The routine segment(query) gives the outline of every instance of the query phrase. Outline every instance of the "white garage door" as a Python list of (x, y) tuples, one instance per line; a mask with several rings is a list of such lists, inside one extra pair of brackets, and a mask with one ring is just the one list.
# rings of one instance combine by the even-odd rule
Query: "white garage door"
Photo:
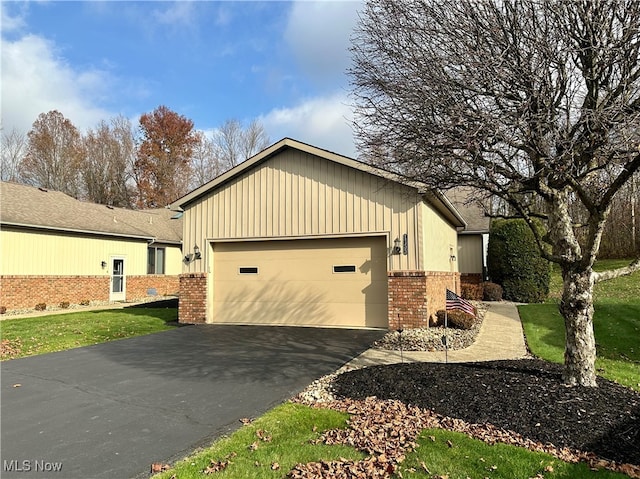
[(239, 243), (215, 243), (214, 250), (212, 318), (214, 323), (236, 323), (313, 326), (387, 327), (387, 252), (385, 238), (380, 237), (245, 242)]

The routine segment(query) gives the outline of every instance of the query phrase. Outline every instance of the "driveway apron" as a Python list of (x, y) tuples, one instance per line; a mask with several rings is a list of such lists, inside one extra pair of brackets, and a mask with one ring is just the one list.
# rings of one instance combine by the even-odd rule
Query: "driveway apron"
[(241, 418), (257, 416), (294, 395), (315, 379), (333, 371), (368, 348), (385, 331), (339, 329), (250, 326), (202, 325), (182, 327), (174, 330), (55, 353), (3, 362), (1, 366), (1, 477), (6, 478), (118, 478), (147, 477), (151, 463), (173, 461), (239, 427)]

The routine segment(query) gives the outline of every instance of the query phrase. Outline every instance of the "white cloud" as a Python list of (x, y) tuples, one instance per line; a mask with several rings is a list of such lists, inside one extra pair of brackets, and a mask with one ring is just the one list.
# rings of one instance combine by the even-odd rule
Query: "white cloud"
[(346, 95), (342, 93), (336, 93), (327, 96), (308, 99), (291, 107), (274, 109), (259, 119), (272, 140), (277, 141), (284, 137), (289, 137), (336, 153), (355, 158), (356, 154), (351, 126), (353, 114)]
[(105, 97), (112, 88), (112, 80), (106, 72), (94, 69), (81, 70), (72, 68), (56, 55), (54, 45), (45, 39), (35, 35), (26, 35), (14, 41), (2, 38), (2, 81), (1, 94), (2, 98), (1, 119), (3, 128), (10, 130), (14, 128), (27, 132), (39, 114), (56, 109), (81, 129), (95, 126), (101, 120), (114, 115), (98, 106), (98, 100)]
[[(23, 11), (16, 15), (12, 15), (9, 10), (10, 10), (6, 3), (3, 2), (0, 6), (1, 21), (2, 29), (3, 33), (13, 32), (21, 30), (25, 27), (26, 24), (24, 19), (24, 15)], [(23, 5), (21, 10), (27, 7)]]
[(165, 25), (175, 26), (179, 25), (186, 26), (190, 26), (195, 19), (194, 14), (195, 14), (192, 1), (178, 1), (170, 3), (168, 7), (162, 10), (156, 10), (153, 12), (153, 16), (158, 23)]
[(354, 1), (317, 2), (299, 1), (294, 3), (290, 11), (284, 37), (293, 51), (298, 62), (305, 71), (319, 80), (325, 80), (343, 74), (350, 63), (350, 54), (348, 50), (350, 43), (350, 37), (358, 18), (357, 13), (362, 6), (362, 2)]

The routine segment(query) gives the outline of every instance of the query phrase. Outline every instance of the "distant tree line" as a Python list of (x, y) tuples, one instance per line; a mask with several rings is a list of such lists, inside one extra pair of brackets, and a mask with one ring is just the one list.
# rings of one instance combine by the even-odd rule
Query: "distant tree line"
[(128, 208), (144, 208), (165, 206), (193, 189), (207, 182), (268, 146), (270, 140), (260, 122), (254, 121), (245, 126), (238, 120), (230, 119), (210, 135), (194, 129), (194, 122), (162, 105), (153, 111), (140, 116), (137, 128), (125, 117), (117, 116), (81, 133), (75, 125), (60, 112), (55, 110), (40, 114), (26, 135), (14, 129), (8, 132), (2, 131), (2, 153), (0, 167), (1, 181), (10, 181), (60, 191), (79, 199), (96, 203)]

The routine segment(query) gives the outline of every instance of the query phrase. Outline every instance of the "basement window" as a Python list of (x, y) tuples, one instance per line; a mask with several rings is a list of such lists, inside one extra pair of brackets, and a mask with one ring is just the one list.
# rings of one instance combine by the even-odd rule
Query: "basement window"
[(354, 265), (334, 265), (333, 268), (333, 273), (355, 273), (356, 271), (356, 266)]
[(239, 274), (258, 274), (258, 267), (239, 267)]

